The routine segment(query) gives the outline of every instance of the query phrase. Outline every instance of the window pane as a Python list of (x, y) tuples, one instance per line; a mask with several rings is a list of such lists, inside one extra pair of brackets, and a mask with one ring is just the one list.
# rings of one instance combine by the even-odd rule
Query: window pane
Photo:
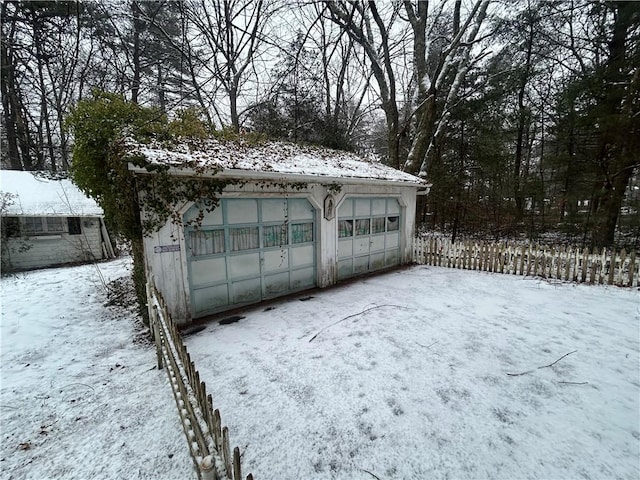
[(47, 218), (47, 231), (51, 233), (59, 233), (63, 232), (63, 225), (62, 218), (60, 217), (49, 217), (51, 218)]
[(70, 235), (77, 235), (81, 234), (81, 230), (80, 219), (79, 217), (68, 217), (67, 222), (68, 220), (68, 230)]
[(196, 231), (190, 232), (189, 243), (189, 247), (193, 256), (203, 255), (207, 255), (221, 253), (225, 252), (224, 230), (212, 230), (210, 231)]
[(372, 233), (380, 233), (385, 231), (385, 217), (377, 217), (372, 219)]
[(397, 231), (399, 228), (399, 217), (397, 216), (393, 216), (391, 217), (387, 217), (387, 231)]
[(28, 233), (42, 233), (43, 229), (42, 218), (40, 217), (24, 217), (24, 223), (25, 231)]
[(288, 242), (286, 225), (275, 225), (271, 226), (263, 226), (263, 247), (273, 247), (278, 246), (287, 245)]
[(255, 249), (259, 247), (259, 232), (258, 227), (242, 227), (240, 228), (231, 228), (229, 232), (231, 251), (237, 251)]
[(292, 225), (292, 244), (304, 243), (313, 241), (313, 223), (306, 223), (302, 224), (296, 224)]
[(20, 222), (18, 217), (2, 217), (2, 229), (7, 238), (14, 237), (20, 237)]
[(339, 236), (340, 238), (345, 237), (351, 237), (353, 234), (353, 220), (339, 220)]
[(356, 235), (366, 235), (370, 233), (370, 219), (366, 218), (368, 219), (357, 219), (356, 222)]

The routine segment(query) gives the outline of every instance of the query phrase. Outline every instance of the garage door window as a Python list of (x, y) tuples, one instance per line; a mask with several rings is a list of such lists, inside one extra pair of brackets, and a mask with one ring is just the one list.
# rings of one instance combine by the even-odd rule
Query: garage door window
[(287, 237), (287, 230), (286, 225), (273, 225), (269, 226), (263, 226), (263, 247), (273, 247), (287, 245), (288, 242)]
[(387, 217), (387, 231), (397, 231), (399, 228), (399, 217), (397, 216)]
[(376, 217), (372, 219), (372, 233), (380, 233), (385, 231), (385, 217)]
[(259, 248), (259, 232), (258, 227), (243, 227), (239, 228), (229, 228), (229, 234), (231, 251), (239, 251)]
[(295, 224), (292, 225), (292, 244), (297, 244), (311, 242), (313, 241), (313, 223), (309, 223)]
[(209, 231), (194, 231), (190, 232), (189, 241), (190, 250), (194, 256), (216, 254), (225, 252), (224, 230), (211, 230)]
[(351, 237), (353, 234), (353, 221), (351, 220), (340, 220), (339, 223), (339, 237), (342, 238), (347, 237)]
[(357, 219), (356, 222), (356, 235), (368, 235), (370, 232), (370, 219), (366, 218), (368, 219)]

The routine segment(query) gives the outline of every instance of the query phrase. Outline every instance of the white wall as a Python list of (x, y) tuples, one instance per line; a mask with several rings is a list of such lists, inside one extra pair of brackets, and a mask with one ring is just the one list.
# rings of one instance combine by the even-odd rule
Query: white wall
[(102, 239), (100, 228), (100, 217), (81, 217), (81, 224), (82, 233), (78, 235), (70, 235), (66, 233), (20, 238), (8, 238), (2, 248), (3, 262), (10, 270), (23, 270), (40, 268), (63, 264), (98, 260), (103, 258)]
[[(412, 240), (414, 232), (416, 188), (411, 186), (375, 185), (342, 185), (338, 192), (332, 191), (326, 186), (319, 184), (309, 184), (301, 189), (284, 188), (280, 185), (266, 182), (239, 186), (230, 186), (225, 191), (224, 198), (250, 197), (255, 198), (269, 198), (285, 196), (289, 198), (305, 198), (316, 208), (317, 272), (317, 286), (326, 287), (337, 283), (337, 209), (342, 200), (348, 196), (373, 197), (392, 197), (397, 198), (402, 208), (402, 218), (401, 263), (412, 262)], [(144, 238), (144, 245), (147, 271), (150, 279), (152, 275), (155, 283), (168, 305), (173, 318), (178, 324), (187, 323), (191, 321), (187, 258), (183, 229), (169, 221), (157, 232)], [(336, 215), (329, 221), (324, 218), (323, 206), (325, 198), (329, 194), (334, 195)], [(192, 204), (175, 206), (182, 213), (186, 212)]]
[[(189, 285), (187, 274), (187, 261), (185, 250), (184, 234), (182, 228), (169, 221), (158, 231), (143, 238), (147, 276), (148, 280), (154, 282), (158, 290), (163, 296), (170, 310), (172, 317), (176, 323), (185, 323), (191, 320), (190, 306)], [(166, 251), (176, 247), (180, 251)]]

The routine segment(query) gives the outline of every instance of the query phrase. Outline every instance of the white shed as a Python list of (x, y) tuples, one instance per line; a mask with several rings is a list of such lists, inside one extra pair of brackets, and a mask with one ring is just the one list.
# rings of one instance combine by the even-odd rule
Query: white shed
[[(202, 214), (202, 208), (193, 202), (175, 206), (180, 225), (170, 220), (158, 231), (143, 240), (147, 271), (164, 297), (176, 322), (182, 323), (241, 306), (315, 287), (326, 287), (348, 278), (393, 267), (411, 262), (417, 190), (426, 190), (427, 184), (419, 178), (350, 153), (278, 142), (249, 146), (236, 142), (210, 141), (195, 148), (184, 145), (167, 150), (157, 145), (136, 145), (134, 152), (153, 164), (168, 166), (170, 174), (177, 176), (199, 176), (240, 182), (225, 188), (218, 207), (210, 213), (205, 212), (199, 225), (189, 226), (189, 221)], [(130, 165), (130, 169), (138, 175), (154, 175), (145, 168)]]
[(95, 201), (86, 197), (69, 179), (51, 179), (45, 173), (5, 170), (0, 171), (0, 191), (2, 207), (2, 271), (13, 271), (40, 268), (72, 263), (86, 262), (114, 257), (114, 253), (104, 223), (102, 210)]

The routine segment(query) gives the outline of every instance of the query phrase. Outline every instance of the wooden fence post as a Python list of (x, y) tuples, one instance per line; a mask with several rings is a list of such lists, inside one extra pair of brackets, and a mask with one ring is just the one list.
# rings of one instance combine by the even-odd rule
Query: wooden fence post
[(591, 266), (590, 264), (589, 284), (594, 284), (595, 280), (596, 272), (596, 270), (598, 266), (597, 261), (595, 257), (591, 257), (590, 260)]
[(615, 250), (611, 250), (610, 255), (609, 265), (609, 269), (607, 283), (609, 285), (613, 285), (614, 277), (615, 273), (616, 259), (617, 254), (616, 254)]
[(617, 283), (618, 286), (623, 286), (624, 284), (624, 266), (627, 254), (625, 249), (621, 249), (623, 250), (620, 253), (620, 264), (619, 277)]
[(556, 264), (556, 279), (560, 280), (562, 279), (561, 274), (561, 268), (563, 255), (565, 250), (565, 246), (561, 246), (558, 251), (557, 259)]
[(589, 259), (589, 247), (586, 247), (582, 253), (582, 270), (580, 278), (582, 279), (582, 283), (585, 283), (587, 280), (587, 263)]
[(241, 473), (240, 451), (238, 447), (234, 447), (233, 458), (233, 474), (234, 480), (242, 480)]
[(223, 444), (222, 455), (225, 466), (228, 476), (232, 475), (233, 470), (232, 469), (232, 461), (230, 452), (228, 428), (225, 426), (222, 430)]
[(605, 268), (606, 262), (606, 248), (603, 248), (598, 260), (599, 264), (599, 267), (597, 276), (596, 281), (599, 285), (604, 283)]
[(151, 309), (153, 313), (152, 316), (152, 320), (150, 317), (150, 324), (156, 347), (157, 365), (158, 370), (161, 370), (163, 367), (162, 352), (162, 343), (159, 331), (157, 306), (153, 305)]
[(524, 268), (525, 250), (525, 246), (521, 246), (520, 251), (520, 264), (519, 275), (523, 275), (524, 273)]
[(573, 264), (573, 268), (572, 281), (577, 282), (579, 277), (578, 278), (580, 259), (580, 251), (577, 247), (575, 250), (575, 256)]

